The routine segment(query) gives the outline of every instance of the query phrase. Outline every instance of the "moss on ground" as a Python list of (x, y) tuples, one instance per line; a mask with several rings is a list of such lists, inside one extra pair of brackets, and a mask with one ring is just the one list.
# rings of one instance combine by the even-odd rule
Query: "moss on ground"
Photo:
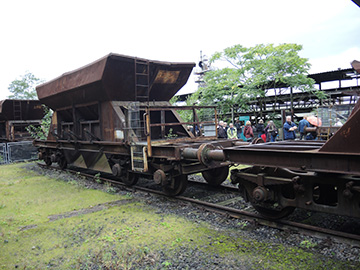
[(16, 267), (22, 269), (70, 269), (87, 269), (101, 266), (105, 269), (154, 269), (170, 269), (178, 255), (193, 257), (192, 251), (197, 250), (210, 255), (204, 257), (204, 261), (211, 260), (213, 255), (217, 254), (222, 262), (235, 262), (249, 269), (332, 269), (357, 268), (359, 264), (348, 264), (320, 256), (301, 248), (284, 246), (277, 244), (262, 243), (242, 237), (234, 230), (215, 230), (211, 225), (201, 222), (192, 222), (176, 215), (166, 214), (127, 195), (111, 194), (97, 190), (90, 190), (83, 187), (44, 176), (25, 170), (22, 164), (1, 166), (0, 175), (0, 269), (11, 269)]

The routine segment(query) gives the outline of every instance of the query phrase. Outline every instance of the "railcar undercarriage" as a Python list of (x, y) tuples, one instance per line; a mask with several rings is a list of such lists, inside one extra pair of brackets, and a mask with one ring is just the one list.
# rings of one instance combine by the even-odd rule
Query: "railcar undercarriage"
[(284, 217), (290, 214), (296, 208), (329, 213), (334, 214), (340, 214), (360, 218), (360, 213), (359, 209), (360, 203), (360, 187), (358, 181), (360, 180), (359, 176), (340, 175), (328, 173), (307, 172), (307, 173), (285, 169), (272, 167), (264, 167), (254, 166), (240, 170), (233, 170), (231, 175), (232, 183), (238, 184), (243, 197), (253, 205), (256, 210), (266, 217), (275, 219)]

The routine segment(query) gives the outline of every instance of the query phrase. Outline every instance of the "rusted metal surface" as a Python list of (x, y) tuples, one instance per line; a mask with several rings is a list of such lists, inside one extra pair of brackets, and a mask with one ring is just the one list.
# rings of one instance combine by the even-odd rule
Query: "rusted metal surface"
[[(174, 195), (183, 191), (187, 182), (187, 175), (221, 167), (227, 167), (230, 163), (214, 161), (208, 164), (202, 164), (198, 160), (186, 159), (182, 154), (182, 149), (190, 147), (198, 148), (205, 143), (210, 142), (221, 148), (232, 146), (232, 141), (216, 141), (216, 113), (215, 106), (172, 106), (168, 101), (186, 82), (195, 63), (174, 63), (154, 61), (115, 54), (111, 54), (86, 66), (71, 72), (38, 87), (37, 92), (40, 100), (55, 110), (47, 141), (34, 141), (40, 150), (40, 156), (47, 165), (56, 162), (63, 168), (70, 164), (80, 167), (113, 173), (125, 183), (134, 184), (138, 173), (151, 179), (156, 171), (162, 172), (161, 185), (166, 193)], [(189, 110), (193, 118), (189, 121), (182, 121), (178, 110)], [(202, 133), (202, 125), (206, 126), (206, 137)], [(201, 119), (197, 114), (200, 109), (204, 110)], [(206, 110), (213, 110), (209, 114)], [(126, 181), (131, 178), (135, 181)]]
[(66, 140), (50, 141), (34, 140), (34, 144), (38, 147), (49, 149), (57, 149), (75, 151), (80, 151), (98, 153), (100, 148), (102, 152), (108, 154), (113, 154), (128, 155), (128, 151), (127, 146), (122, 143), (112, 143), (99, 141), (97, 142), (81, 141), (77, 141), (76, 145), (72, 142)]
[(284, 145), (279, 143), (271, 145), (259, 147), (260, 146), (248, 146), (227, 148), (223, 150), (227, 160), (237, 163), (258, 166), (264, 166), (288, 168), (295, 170), (306, 171), (313, 171), (333, 173), (340, 173), (360, 175), (360, 162), (360, 154), (344, 153), (319, 152), (318, 147), (309, 147), (312, 149), (306, 150), (299, 145), (292, 146), (288, 144)]
[(28, 141), (33, 139), (29, 133), (26, 129), (29, 125), (38, 126), (40, 125), (40, 122), (44, 115), (44, 110), (39, 100), (17, 100), (8, 99), (0, 101), (0, 142)]
[[(252, 167), (240, 170), (233, 170), (231, 178), (234, 183), (239, 183), (246, 192), (248, 198), (253, 205), (263, 207), (271, 207), (276, 203), (277, 207), (284, 209), (291, 207), (334, 214), (338, 214), (356, 217), (360, 217), (359, 205), (360, 201), (360, 191), (355, 184), (355, 178), (348, 176), (340, 175), (342, 176), (326, 173), (322, 174), (316, 173), (302, 173), (285, 169), (266, 167)], [(256, 191), (264, 190), (264, 196), (259, 196), (255, 197)]]
[(44, 111), (40, 101), (38, 100), (20, 100), (6, 99), (0, 101), (0, 121), (3, 120), (36, 120), (41, 119), (44, 115)]
[[(62, 107), (75, 104), (81, 104), (94, 101), (135, 101), (137, 96), (148, 94), (148, 100), (165, 101), (170, 100), (181, 87), (186, 83), (195, 63), (174, 63), (148, 60), (139, 58), (116, 54), (110, 54), (90, 64), (76, 70), (66, 73), (59, 77), (36, 88), (40, 101), (55, 110)], [(148, 65), (149, 86), (147, 83), (136, 82), (136, 76), (141, 77), (138, 69), (137, 71), (135, 62), (140, 60), (145, 61)], [(138, 89), (141, 85), (145, 85), (149, 93), (141, 93)]]

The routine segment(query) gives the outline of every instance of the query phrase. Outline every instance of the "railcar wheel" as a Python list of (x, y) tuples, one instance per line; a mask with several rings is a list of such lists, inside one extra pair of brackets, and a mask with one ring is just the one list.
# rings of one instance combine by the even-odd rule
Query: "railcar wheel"
[(276, 208), (275, 206), (276, 202), (263, 202), (262, 205), (259, 205), (256, 200), (253, 193), (248, 193), (250, 192), (246, 191), (247, 197), (249, 200), (251, 204), (257, 212), (265, 218), (268, 219), (272, 220), (281, 219), (291, 214), (295, 209), (295, 207), (285, 207), (281, 209), (277, 209), (278, 205)]
[(67, 167), (67, 162), (65, 158), (63, 157), (62, 156), (58, 162), (58, 166), (59, 164), (60, 169), (65, 170)]
[(46, 165), (47, 166), (51, 166), (52, 164), (51, 158), (48, 156), (47, 155), (44, 159), (44, 161)]
[(267, 208), (252, 204), (252, 205), (259, 214), (268, 219), (276, 220), (277, 219), (281, 219), (291, 214), (295, 209), (294, 207), (286, 207), (280, 210), (278, 210)]
[[(188, 183), (187, 176), (188, 175), (179, 175), (181, 176), (173, 177), (173, 179), (174, 181), (170, 181), (170, 182), (165, 184), (162, 188), (164, 193), (169, 196), (175, 196), (179, 195), (184, 192), (187, 186), (187, 181)], [(173, 186), (172, 183), (172, 182), (173, 182)]]
[(137, 174), (131, 173), (127, 173), (125, 177), (122, 177), (122, 181), (125, 185), (130, 186), (135, 185), (138, 181), (139, 176)]
[(202, 175), (203, 177), (209, 185), (214, 186), (218, 186), (222, 184), (227, 178), (229, 173), (229, 167), (221, 167), (217, 168), (202, 172)]

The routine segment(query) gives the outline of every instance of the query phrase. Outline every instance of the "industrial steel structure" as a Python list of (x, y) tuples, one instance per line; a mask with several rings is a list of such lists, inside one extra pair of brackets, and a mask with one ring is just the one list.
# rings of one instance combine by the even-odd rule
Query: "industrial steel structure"
[[(276, 83), (276, 93), (274, 89), (275, 82), (271, 82), (265, 87), (267, 94), (265, 97), (259, 98), (249, 101), (247, 110), (237, 108), (235, 104), (233, 109), (235, 118), (242, 116), (249, 116), (255, 123), (259, 118), (266, 119), (271, 114), (274, 118), (274, 114), (280, 116), (281, 113), (285, 111), (292, 114), (296, 117), (299, 113), (299, 120), (303, 118), (301, 114), (311, 112), (322, 106), (337, 108), (342, 111), (351, 110), (358, 100), (360, 95), (360, 87), (358, 82), (360, 75), (356, 73), (354, 68), (341, 69), (313, 74), (309, 74), (308, 77), (314, 80), (315, 87), (327, 94), (326, 100), (321, 100), (316, 96), (315, 92), (303, 92), (294, 90), (286, 84), (280, 83)], [(209, 70), (194, 73), (200, 78), (196, 81), (200, 87), (204, 87), (203, 75)], [(183, 94), (178, 96), (178, 101), (185, 101), (191, 94)], [(222, 119), (231, 118), (230, 112), (226, 114), (219, 112)]]

